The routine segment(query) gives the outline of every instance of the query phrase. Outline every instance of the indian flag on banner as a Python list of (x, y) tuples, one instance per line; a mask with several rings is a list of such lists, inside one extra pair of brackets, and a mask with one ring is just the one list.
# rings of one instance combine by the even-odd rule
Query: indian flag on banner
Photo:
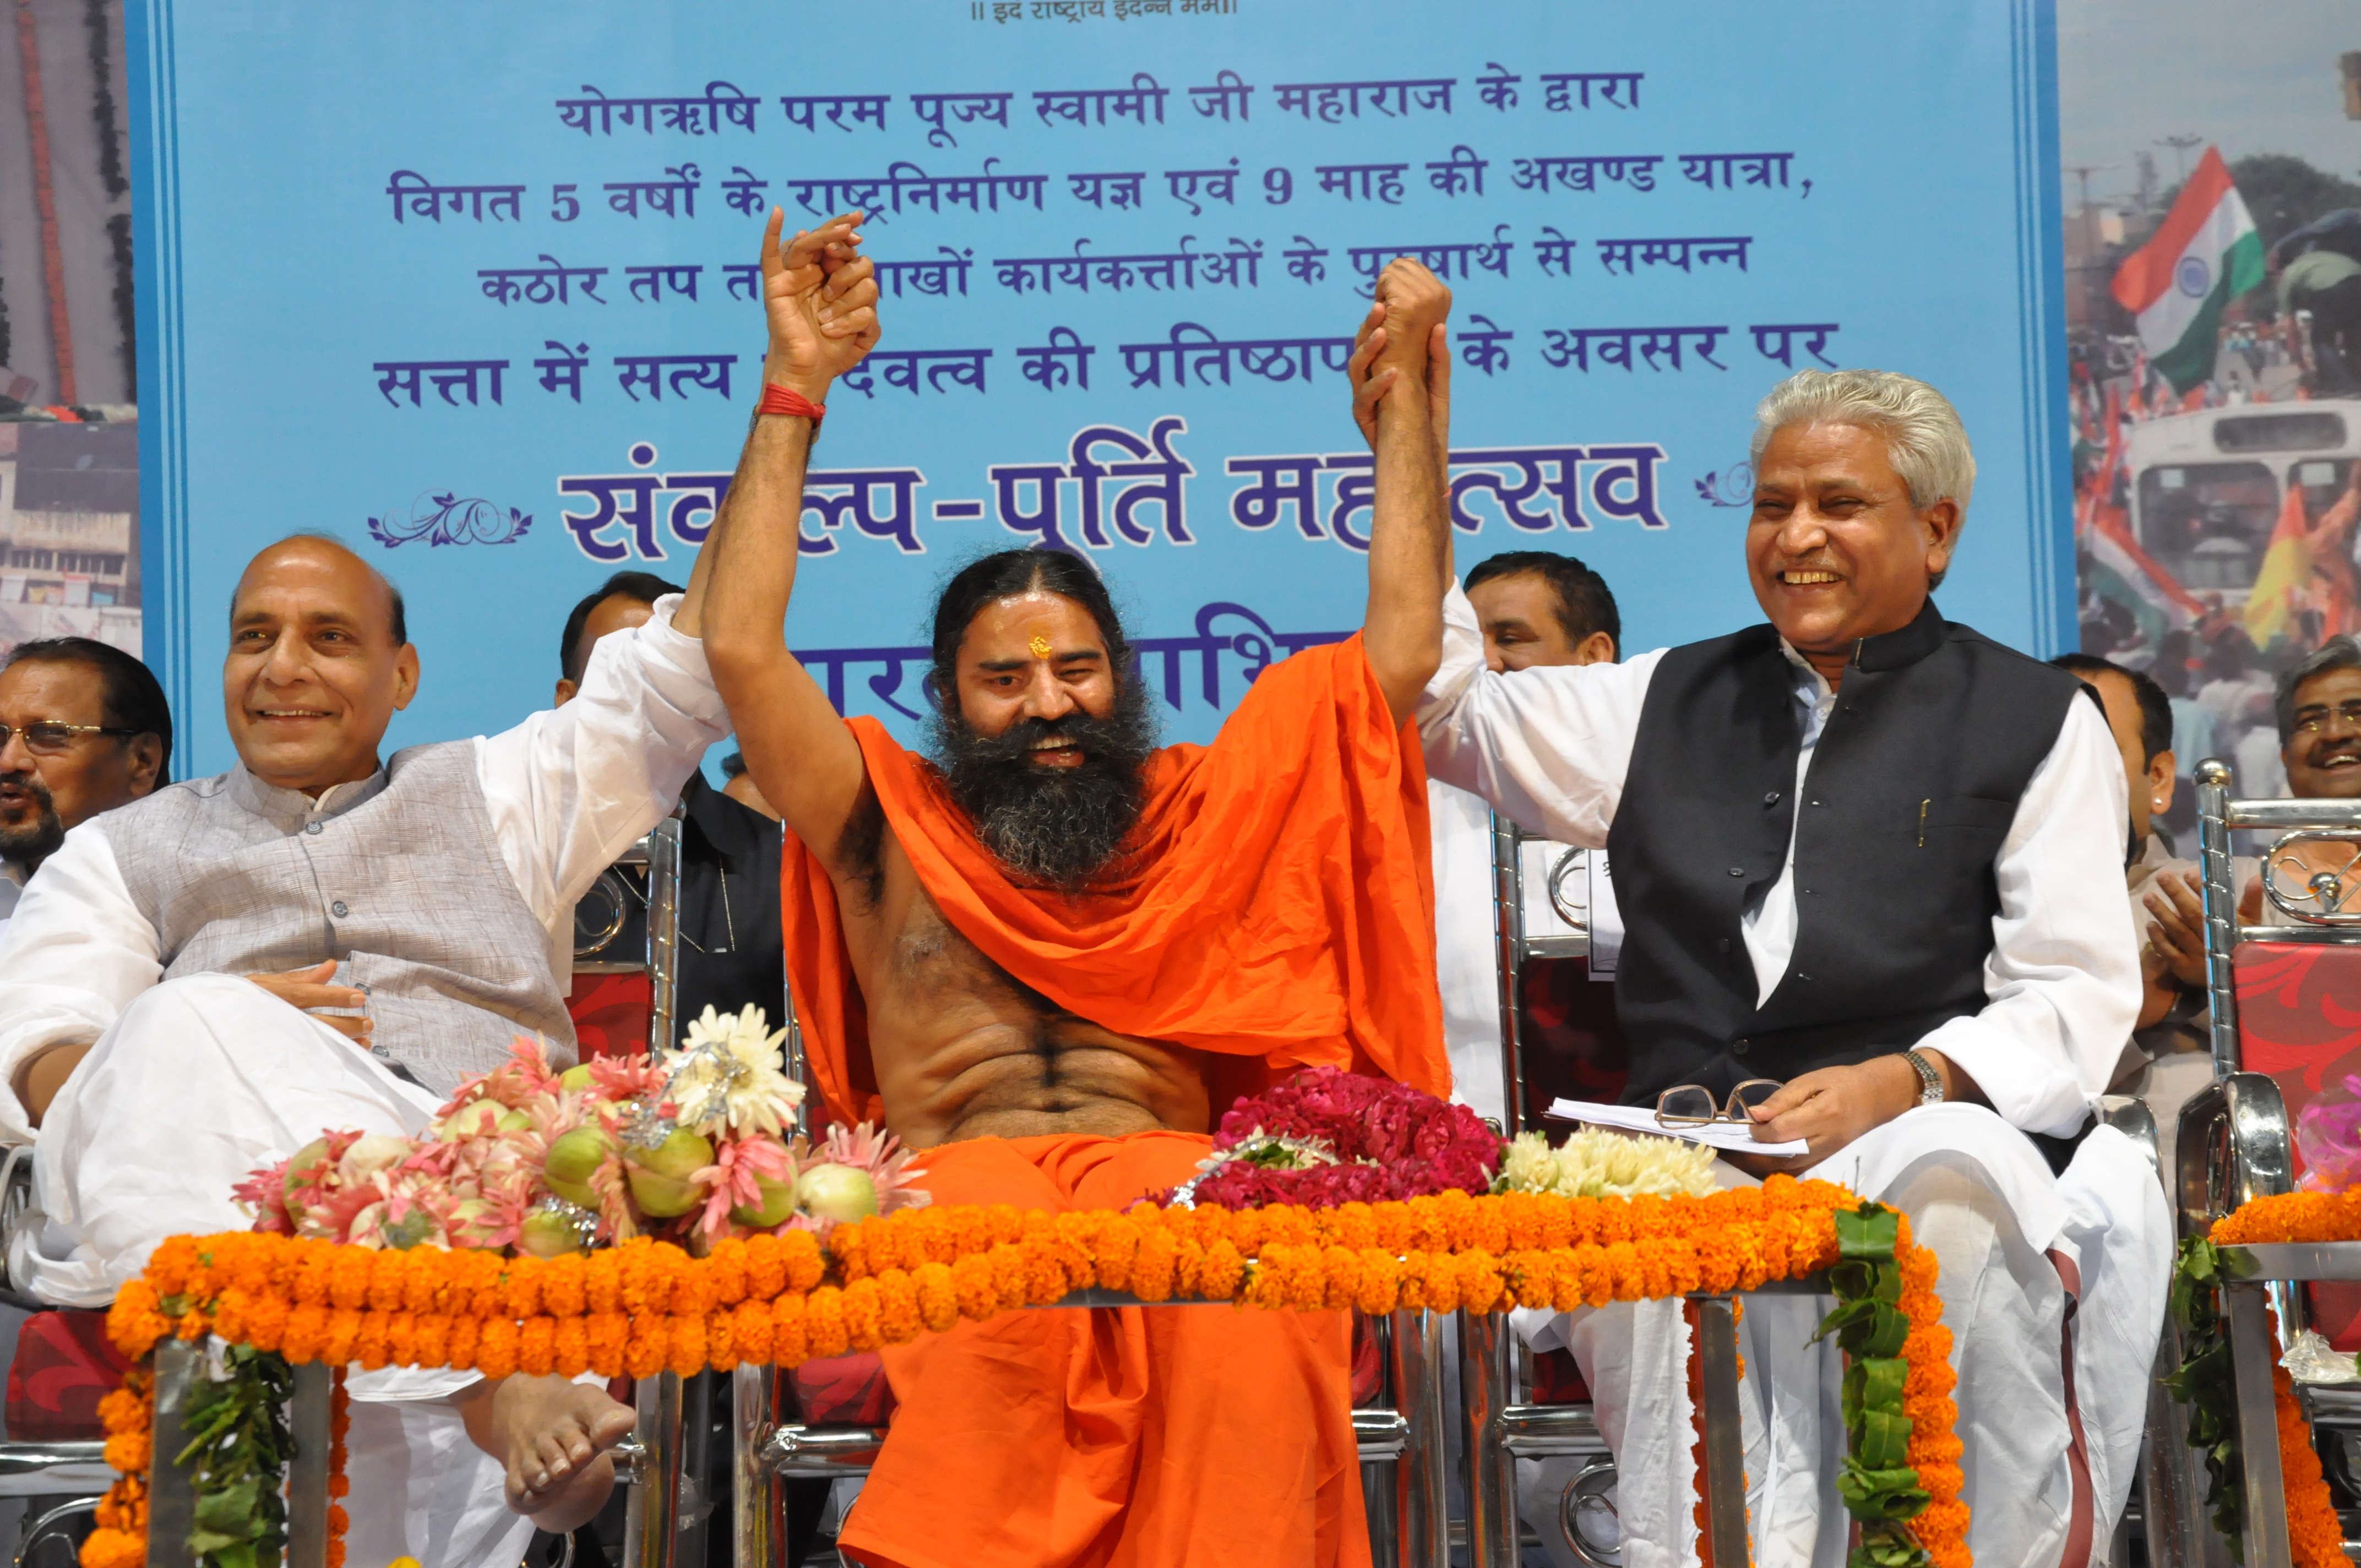
[(2266, 274), (2263, 243), (2217, 149), (2210, 146), (2155, 236), (2119, 267), (2111, 285), (2115, 299), (2136, 317), (2140, 340), (2155, 368), (2169, 381), (2176, 393), (2184, 394), (2211, 378), (2218, 351), (2220, 320), (2229, 302), (2262, 282)]

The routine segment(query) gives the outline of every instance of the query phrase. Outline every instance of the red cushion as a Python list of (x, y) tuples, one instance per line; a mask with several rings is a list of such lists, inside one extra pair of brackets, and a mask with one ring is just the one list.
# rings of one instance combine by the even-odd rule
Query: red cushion
[(583, 1058), (639, 1056), (645, 1054), (651, 1014), (650, 980), (643, 972), (575, 974), (566, 1009), (574, 1024)]
[(1629, 1048), (1615, 1010), (1615, 986), (1590, 979), (1585, 958), (1529, 960), (1521, 978), (1523, 1057), (1527, 1126), (1543, 1126), (1543, 1114), (1556, 1098), (1613, 1102), (1620, 1097), (1629, 1077)]
[(1536, 1354), (1534, 1357), (1535, 1379), (1530, 1396), (1532, 1403), (1542, 1405), (1587, 1404), (1591, 1402), (1591, 1396), (1578, 1365), (1569, 1352), (1562, 1347)]
[(880, 1357), (871, 1352), (844, 1356), (809, 1360), (794, 1369), (793, 1380), (802, 1422), (816, 1426), (886, 1426), (896, 1403)]
[(106, 1338), (104, 1310), (60, 1310), (31, 1314), (21, 1326), (8, 1377), (5, 1418), (7, 1438), (15, 1442), (99, 1441), (105, 1435), (97, 1412), (98, 1400), (119, 1386), (129, 1364)]
[(1353, 1319), (1351, 1389), (1354, 1409), (1369, 1408), (1378, 1405), (1384, 1392), (1384, 1371), (1377, 1336), (1369, 1320), (1356, 1310)]
[[(2326, 1091), (2343, 1095), (2347, 1076), (2361, 1076), (2361, 945), (2255, 942), (2240, 945), (2233, 955), (2239, 1009), (2241, 1057), (2245, 1069), (2271, 1076), (2281, 1089), (2292, 1130), (2305, 1108)], [(2361, 1283), (2317, 1282), (2306, 1287), (2316, 1328), (2342, 1352), (2361, 1351)], [(2295, 1174), (2301, 1178), (2305, 1164), (2300, 1147), (2290, 1150)]]

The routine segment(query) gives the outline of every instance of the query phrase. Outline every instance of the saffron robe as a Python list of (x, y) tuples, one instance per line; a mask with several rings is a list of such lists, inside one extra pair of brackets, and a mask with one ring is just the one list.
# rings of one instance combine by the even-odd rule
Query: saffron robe
[[(944, 918), (1019, 983), (1107, 1030), (1208, 1052), (1213, 1112), (1301, 1066), (1334, 1065), (1449, 1092), (1436, 982), (1424, 777), (1414, 729), (1395, 723), (1356, 638), (1305, 651), (1263, 671), (1212, 745), (1166, 747), (1146, 764), (1146, 806), (1127, 845), (1127, 880), (1079, 899), (1013, 883), (926, 764), (867, 718), (851, 720), (886, 821)], [(1349, 1331), (1344, 1314), (1285, 1314), (1196, 1307), (1016, 1312), (884, 1353), (902, 1408), (841, 1542), (875, 1568), (990, 1563), (1157, 1568), (1169, 1564), (1367, 1563), (1367, 1549), (1349, 1414)], [(1185, 1179), (1211, 1145), (1207, 1128), (1112, 1138), (1078, 1136), (969, 1140), (926, 1151), (924, 1184), (939, 1202), (1002, 1202), (1039, 1209), (1118, 1208)], [(839, 1117), (883, 1116), (858, 990), (826, 867), (790, 835), (782, 869), (787, 968), (814, 1087)]]

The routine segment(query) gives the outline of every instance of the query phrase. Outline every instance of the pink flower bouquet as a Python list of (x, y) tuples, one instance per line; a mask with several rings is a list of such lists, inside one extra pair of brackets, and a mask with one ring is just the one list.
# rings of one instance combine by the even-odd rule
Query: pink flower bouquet
[(708, 1010), (661, 1062), (605, 1058), (554, 1073), (540, 1041), (519, 1037), (508, 1064), (467, 1080), (419, 1137), (332, 1131), (286, 1160), (253, 1171), (234, 1194), (256, 1216), (255, 1228), (369, 1246), (509, 1249), (545, 1257), (653, 1233), (697, 1246), (726, 1236), (806, 1228), (825, 1235), (835, 1224), (927, 1203), (910, 1152), (871, 1125), (831, 1129), (818, 1145), (790, 1133), (804, 1091), (781, 1072), (783, 1032), (766, 1032), (763, 1010), (751, 1006), (733, 1018)]

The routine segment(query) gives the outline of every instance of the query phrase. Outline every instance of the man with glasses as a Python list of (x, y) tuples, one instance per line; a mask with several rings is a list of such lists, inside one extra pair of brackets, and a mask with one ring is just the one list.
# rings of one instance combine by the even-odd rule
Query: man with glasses
[[(2169, 1263), (2169, 1222), (2152, 1169), (2112, 1127), (2085, 1136), (2065, 1181), (2051, 1168), (2086, 1127), (2140, 1007), (2137, 947), (2121, 883), (2125, 775), (2101, 711), (2078, 681), (1946, 620), (1930, 600), (1958, 545), (1975, 467), (1959, 416), (1932, 387), (1889, 372), (1803, 372), (1777, 387), (1757, 410), (1755, 499), (1743, 559), (1768, 624), (1614, 664), (1488, 672), (1467, 597), (1447, 593), (1445, 652), (1420, 715), (1429, 770), (1552, 839), (1608, 848), (1624, 929), (1616, 1000), (1631, 1054), (1628, 1103), (1659, 1105), (1667, 1126), (1706, 1115), (1751, 1124), (1757, 1142), (1805, 1145), (1794, 1157), (1737, 1156), (1727, 1179), (1805, 1171), (1900, 1208), (1940, 1260), (1944, 1321), (1954, 1338), (1972, 1552), (1979, 1562), (2079, 1568), (2126, 1497)], [(1762, 1296), (1745, 1312), (1751, 1519), (1759, 1563), (1835, 1565), (1846, 1558), (1847, 1521), (1835, 1487), (1842, 1442), (1834, 1342), (1806, 1346), (1820, 1300)], [(1540, 1331), (1583, 1362), (1620, 1469), (1624, 1562), (1635, 1568), (1682, 1562), (1694, 1537), (1688, 1425), (1669, 1392), (1685, 1381), (1686, 1339), (1675, 1303), (1575, 1312)], [(2070, 1355), (2062, 1334), (2078, 1290), (2081, 1328)]]
[(75, 636), (18, 643), (0, 666), (0, 929), (13, 912), (24, 883), (60, 846), (69, 830), (92, 817), (145, 796), (168, 781), (172, 724), (164, 694), (154, 674), (138, 659), (108, 644)]

